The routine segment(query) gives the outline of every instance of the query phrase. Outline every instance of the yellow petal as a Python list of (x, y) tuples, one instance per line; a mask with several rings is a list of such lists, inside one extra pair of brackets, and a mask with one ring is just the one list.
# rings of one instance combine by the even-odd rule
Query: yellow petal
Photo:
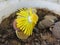
[[(27, 9), (21, 9), (20, 12), (17, 13), (17, 16), (16, 20), (17, 24), (16, 23), (17, 27), (18, 28), (22, 31), (23, 31), (25, 35), (29, 36), (32, 35), (33, 29), (36, 24), (38, 20), (38, 17), (36, 13), (32, 11), (34, 10), (31, 8)], [(30, 23), (29, 19), (32, 20)], [(30, 16), (31, 18), (32, 19), (29, 18)]]

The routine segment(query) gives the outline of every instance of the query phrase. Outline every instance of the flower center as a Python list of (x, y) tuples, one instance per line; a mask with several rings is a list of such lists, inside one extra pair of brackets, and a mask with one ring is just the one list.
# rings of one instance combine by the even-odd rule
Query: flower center
[(28, 21), (31, 22), (32, 22), (31, 17), (32, 16), (28, 16)]

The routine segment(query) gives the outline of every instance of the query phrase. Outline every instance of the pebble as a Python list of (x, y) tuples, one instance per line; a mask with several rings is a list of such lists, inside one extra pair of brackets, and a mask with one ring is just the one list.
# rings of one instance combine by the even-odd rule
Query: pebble
[(8, 35), (6, 34), (1, 37), (3, 38), (7, 38)]
[(31, 45), (35, 45), (35, 42), (32, 42)]
[(6, 41), (4, 40), (6, 39), (0, 38), (0, 42), (2, 42), (2, 43)]
[(42, 41), (43, 40), (44, 40), (50, 43), (52, 43), (56, 41), (56, 38), (49, 33), (47, 31), (45, 34), (41, 34)]
[(30, 43), (26, 43), (25, 45), (32, 45)]
[(0, 39), (2, 37), (1, 33), (0, 35)]
[(9, 43), (9, 45), (21, 45), (21, 42), (19, 42), (16, 40), (10, 40)]
[(35, 41), (35, 45), (40, 45), (40, 43), (36, 42)]
[(8, 40), (7, 42), (6, 40), (4, 44), (7, 45), (8, 44)]
[(48, 44), (44, 41), (42, 41), (41, 45), (46, 45)]

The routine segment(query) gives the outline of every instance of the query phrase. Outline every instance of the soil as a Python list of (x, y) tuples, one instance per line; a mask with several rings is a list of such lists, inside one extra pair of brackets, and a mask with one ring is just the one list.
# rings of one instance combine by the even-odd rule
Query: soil
[[(46, 9), (37, 9), (37, 14), (39, 18), (38, 22), (35, 27), (34, 27), (33, 34), (27, 39), (26, 40), (22, 40), (17, 38), (14, 28), (13, 28), (13, 22), (17, 15), (16, 15), (16, 12), (10, 15), (10, 16), (4, 19), (0, 25), (0, 45), (60, 45), (60, 39), (55, 37), (55, 35), (57, 33), (53, 34), (52, 30), (54, 30), (52, 29), (56, 22), (60, 21), (59, 19), (60, 19), (60, 16), (58, 14), (56, 14)], [(47, 24), (49, 24), (49, 20), (45, 21), (45, 23), (48, 21), (48, 23), (44, 25), (44, 23), (42, 24), (42, 26), (39, 26), (40, 25), (39, 22), (44, 22), (44, 21), (41, 20), (47, 20), (44, 18), (45, 16), (52, 15), (55, 16), (57, 18), (57, 20), (54, 19), (54, 20), (52, 19), (54, 22), (50, 23), (50, 25), (47, 26)], [(57, 31), (59, 31), (57, 30)], [(47, 18), (48, 19), (48, 18)], [(56, 27), (56, 26), (55, 27)], [(58, 34), (57, 35), (58, 35)]]

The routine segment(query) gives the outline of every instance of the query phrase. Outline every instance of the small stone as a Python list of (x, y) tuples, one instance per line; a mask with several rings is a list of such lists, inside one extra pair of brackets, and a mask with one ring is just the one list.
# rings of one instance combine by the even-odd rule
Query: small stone
[(56, 22), (55, 25), (54, 25), (52, 30), (51, 30), (53, 34), (56, 38), (60, 38), (60, 21), (58, 22)]
[(48, 44), (44, 41), (42, 41), (41, 45), (46, 45)]
[(1, 43), (5, 42), (5, 39), (1, 38), (0, 37), (0, 41)]
[(38, 39), (36, 38), (33, 40), (36, 42), (38, 42)]
[(35, 45), (35, 42), (32, 42), (31, 45)]
[(7, 35), (3, 35), (2, 38), (5, 38), (9, 35), (5, 34)]
[(5, 39), (2, 39), (2, 42), (5, 42)]
[(32, 45), (30, 43), (26, 43), (25, 45)]
[(5, 45), (9, 44), (8, 43), (8, 41), (5, 41)]
[(56, 38), (52, 35), (50, 33), (46, 32), (47, 33), (41, 34), (41, 36), (42, 40), (47, 41), (47, 42), (52, 43), (56, 41)]
[(1, 33), (0, 36), (1, 37), (2, 37)]
[(35, 45), (42, 45), (40, 43), (36, 42), (35, 41)]
[(11, 45), (21, 45), (21, 42), (17, 42), (19, 41), (12, 39), (14, 40), (10, 40), (9, 43)]
[(30, 36), (27, 40), (28, 42), (32, 42), (34, 39), (34, 35)]

